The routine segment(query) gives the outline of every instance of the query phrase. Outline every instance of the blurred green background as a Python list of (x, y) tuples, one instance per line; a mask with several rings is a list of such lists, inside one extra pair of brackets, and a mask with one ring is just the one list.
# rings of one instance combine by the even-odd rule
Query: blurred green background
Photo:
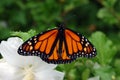
[(12, 36), (18, 36), (24, 39), (25, 40), (34, 35), (41, 32), (56, 27), (57, 22), (64, 22), (68, 28), (69, 28), (84, 35), (93, 43), (97, 50), (97, 55), (96, 57), (91, 59), (81, 58), (78, 59), (74, 62), (70, 64), (64, 64), (58, 65), (57, 70), (65, 72), (65, 76), (64, 80), (120, 80), (120, 0), (1, 0), (0, 3), (0, 41), (5, 40), (8, 38)]

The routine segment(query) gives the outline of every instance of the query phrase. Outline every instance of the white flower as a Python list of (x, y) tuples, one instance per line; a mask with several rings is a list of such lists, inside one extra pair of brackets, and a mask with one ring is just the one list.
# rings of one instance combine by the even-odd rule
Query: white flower
[(92, 77), (87, 80), (100, 80), (100, 77), (98, 76), (94, 76), (96, 77)]
[(4, 58), (0, 60), (0, 80), (63, 80), (64, 74), (64, 73), (54, 70), (54, 68), (58, 65), (50, 64), (49, 64), (43, 61), (38, 57), (34, 56), (22, 56), (17, 53), (17, 51), (18, 47), (24, 42), (19, 38), (15, 37), (14, 38), (10, 38), (6, 41), (2, 41), (0, 45), (0, 52), (3, 57)]

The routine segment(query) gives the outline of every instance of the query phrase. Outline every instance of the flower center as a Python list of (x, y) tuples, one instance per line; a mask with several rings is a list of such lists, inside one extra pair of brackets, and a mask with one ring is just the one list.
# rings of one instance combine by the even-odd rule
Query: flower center
[(23, 68), (25, 76), (24, 76), (23, 80), (34, 80), (34, 76), (35, 78), (32, 65), (28, 65), (30, 66), (26, 66)]

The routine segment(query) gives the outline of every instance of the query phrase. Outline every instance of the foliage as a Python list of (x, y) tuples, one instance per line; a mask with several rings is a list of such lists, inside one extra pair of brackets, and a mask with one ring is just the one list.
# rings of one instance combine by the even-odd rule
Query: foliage
[(70, 28), (77, 32), (81, 33), (90, 38), (88, 39), (93, 43), (97, 50), (97, 55), (96, 57), (91, 59), (81, 58), (78, 59), (74, 62), (70, 64), (59, 65), (56, 69), (62, 71), (64, 71), (66, 75), (64, 80), (88, 80), (86, 79), (92, 80), (97, 78), (100, 80), (120, 80), (120, 50), (120, 0), (1, 0), (0, 5), (0, 40), (6, 39), (11, 36), (17, 36), (21, 37), (24, 41), (36, 34), (51, 28), (55, 27), (58, 22), (64, 22), (66, 25), (66, 27)]
[(112, 60), (112, 59), (116, 53), (116, 51), (117, 51), (115, 46), (113, 45), (112, 41), (107, 38), (102, 32), (97, 32), (93, 34), (92, 35), (90, 39), (94, 44), (96, 47), (98, 51), (97, 50), (98, 53), (98, 57), (97, 55), (100, 64), (103, 65), (109, 64)]

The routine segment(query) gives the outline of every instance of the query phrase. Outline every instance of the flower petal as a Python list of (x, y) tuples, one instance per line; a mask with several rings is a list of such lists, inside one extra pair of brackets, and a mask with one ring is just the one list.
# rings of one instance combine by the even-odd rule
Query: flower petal
[(35, 80), (63, 80), (64, 76), (64, 73), (54, 70), (42, 70), (42, 71), (35, 73)]
[(11, 38), (10, 38), (6, 41), (2, 41), (0, 45), (0, 52), (6, 61), (11, 64), (15, 66), (21, 67), (24, 66), (30, 65), (41, 66), (40, 70), (45, 68), (46, 69), (52, 69), (56, 67), (56, 65), (52, 64), (48, 64), (40, 59), (39, 57), (33, 56), (23, 56), (18, 54), (17, 51), (18, 47), (24, 42), (19, 38), (17, 37), (13, 37)]
[(6, 63), (8, 62), (0, 62), (0, 80), (14, 80), (14, 78), (15, 74), (16, 76), (14, 67), (10, 66), (10, 65)]
[(16, 38), (10, 38), (6, 41), (2, 41), (0, 45), (0, 52), (6, 61), (12, 64), (15, 62), (16, 62), (16, 58), (18, 58), (19, 54), (18, 56), (17, 51), (18, 45), (19, 47), (21, 43), (22, 45), (22, 40), (20, 38), (14, 37)]
[(96, 77), (92, 77), (87, 80), (100, 80), (100, 77), (98, 76), (94, 76)]
[(16, 37), (12, 37), (14, 38), (10, 38), (6, 41), (2, 41), (0, 45), (0, 52), (4, 58), (8, 63), (14, 65), (15, 66), (22, 67), (20, 66), (31, 64), (31, 60), (33, 63), (34, 60), (33, 59), (37, 57), (31, 56), (23, 56), (18, 54), (17, 51), (18, 48), (23, 42), (20, 38)]
[[(2, 61), (4, 62), (0, 62), (0, 71), (1, 71), (3, 72), (0, 72), (4, 74), (0, 74), (0, 79), (5, 80), (22, 80), (24, 76), (25, 80), (27, 78), (25, 74), (24, 73), (25, 69), (24, 71), (24, 67), (26, 69), (27, 67), (28, 71), (30, 67), (30, 70), (34, 72), (36, 80), (62, 80), (64, 76), (64, 73), (53, 70), (57, 65), (51, 64), (49, 64), (43, 61), (38, 57), (34, 56), (22, 56), (17, 53), (17, 51), (18, 47), (24, 42), (19, 38), (15, 37), (16, 38), (10, 38), (6, 41), (2, 41), (0, 45), (0, 52), (5, 60), (6, 60), (6, 62)], [(7, 75), (9, 76), (5, 77), (7, 73)], [(48, 75), (47, 77), (45, 76)]]
[(33, 61), (34, 68), (36, 65), (36, 67), (35, 71), (48, 70), (50, 70), (51, 68), (51, 70), (55, 68), (56, 68), (57, 65), (55, 64), (49, 64), (43, 61), (38, 57), (37, 57), (35, 58), (34, 59), (34, 63)]

